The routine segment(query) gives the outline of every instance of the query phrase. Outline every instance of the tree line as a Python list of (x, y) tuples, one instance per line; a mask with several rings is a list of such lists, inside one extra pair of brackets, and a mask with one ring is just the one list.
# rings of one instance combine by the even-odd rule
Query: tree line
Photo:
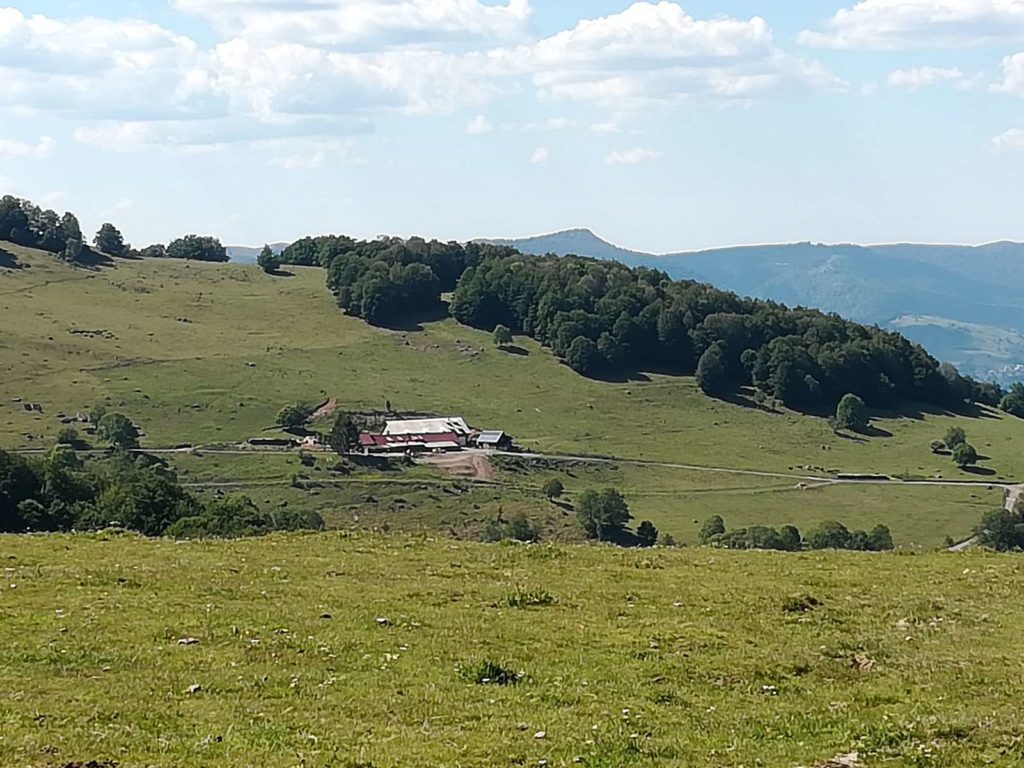
[(525, 255), (510, 247), (392, 238), (361, 242), (342, 235), (303, 239), (283, 250), (280, 263), (324, 266), (328, 285), (344, 312), (378, 325), (390, 325), (411, 313), (439, 308), (443, 293), (451, 293), (450, 313), (458, 322), (486, 331), (526, 335), (542, 343), (580, 374), (591, 377), (615, 377), (634, 370), (658, 370), (696, 376), (702, 390), (714, 396), (730, 396), (746, 385), (790, 408), (802, 410), (834, 409), (845, 394), (852, 394), (871, 407), (891, 407), (905, 400), (952, 408), (968, 401), (1024, 409), (1024, 389), (1013, 399), (996, 384), (978, 382), (939, 361), (898, 333), (849, 321), (834, 314), (747, 298), (694, 281), (670, 279), (663, 271), (586, 258)]
[(8, 195), (0, 198), (0, 239), (24, 246), (48, 251), (71, 263), (81, 263), (92, 252), (120, 258), (166, 258), (218, 262), (228, 262), (226, 250), (216, 237), (189, 235), (176, 239), (166, 245), (156, 244), (140, 249), (135, 249), (127, 243), (119, 229), (111, 223), (103, 223), (92, 239), (92, 247), (87, 244), (78, 219), (73, 213), (67, 212), (61, 215), (52, 210), (41, 208), (30, 201)]
[(236, 495), (203, 503), (181, 486), (175, 473), (161, 461), (149, 455), (118, 450), (104, 458), (83, 460), (71, 445), (58, 444), (41, 458), (31, 457), (0, 450), (0, 532), (7, 533), (80, 531), (120, 527), (146, 535), (185, 538), (255, 536), (278, 530), (306, 530), (323, 528), (323, 521), (314, 513), (277, 509), (271, 512), (263, 511), (248, 497)]
[(788, 525), (778, 529), (765, 526), (755, 526), (727, 530), (723, 517), (715, 515), (705, 521), (698, 535), (699, 542), (703, 545), (738, 550), (771, 550), (797, 552), (805, 549), (816, 550), (888, 551), (895, 548), (889, 527), (880, 524), (870, 531), (852, 531), (840, 522), (828, 521), (817, 526), (804, 538), (796, 527)]

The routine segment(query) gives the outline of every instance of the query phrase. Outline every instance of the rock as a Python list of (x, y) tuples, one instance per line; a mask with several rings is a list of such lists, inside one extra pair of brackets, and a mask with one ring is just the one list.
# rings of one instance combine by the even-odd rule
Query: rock
[(376, 620), (377, 625), (381, 627), (388, 627), (392, 626), (392, 622), (388, 618), (384, 617), (377, 617)]
[(329, 613), (324, 613), (320, 615), (320, 619), (325, 620), (330, 620), (334, 617)]
[(200, 641), (193, 637), (186, 637), (178, 640), (176, 645), (183, 646), (187, 646), (198, 645)]
[(542, 731), (539, 731), (534, 734), (534, 739), (538, 740), (542, 740), (546, 738), (546, 732)]
[(193, 684), (187, 688), (187, 694), (194, 695), (202, 691), (202, 686), (198, 684)]

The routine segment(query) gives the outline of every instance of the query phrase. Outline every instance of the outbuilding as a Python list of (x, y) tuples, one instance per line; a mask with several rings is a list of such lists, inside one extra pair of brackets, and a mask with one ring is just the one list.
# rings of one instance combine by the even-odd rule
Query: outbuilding
[(471, 441), (478, 447), (483, 449), (503, 451), (509, 451), (513, 446), (512, 437), (503, 431), (482, 431)]

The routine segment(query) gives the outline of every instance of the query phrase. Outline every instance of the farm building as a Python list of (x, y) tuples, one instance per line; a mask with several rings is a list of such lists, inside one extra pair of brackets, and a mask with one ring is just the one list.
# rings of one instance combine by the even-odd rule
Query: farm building
[(463, 447), (465, 440), (459, 435), (453, 432), (445, 433), (417, 434), (373, 435), (366, 433), (360, 435), (359, 442), (364, 454), (381, 453), (412, 452), (434, 452), (459, 450)]
[(384, 436), (454, 434), (461, 438), (463, 445), (472, 431), (463, 418), (459, 417), (388, 421), (383, 432)]
[(513, 445), (512, 437), (503, 431), (483, 431), (471, 438), (470, 443), (478, 448), (492, 450), (507, 451), (511, 449)]

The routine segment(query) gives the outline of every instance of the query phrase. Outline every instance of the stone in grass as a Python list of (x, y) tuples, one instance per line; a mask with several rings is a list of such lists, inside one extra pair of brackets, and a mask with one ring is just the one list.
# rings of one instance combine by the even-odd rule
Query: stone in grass
[(198, 645), (200, 641), (196, 638), (192, 637), (186, 637), (180, 638), (177, 642), (177, 646), (189, 646)]

